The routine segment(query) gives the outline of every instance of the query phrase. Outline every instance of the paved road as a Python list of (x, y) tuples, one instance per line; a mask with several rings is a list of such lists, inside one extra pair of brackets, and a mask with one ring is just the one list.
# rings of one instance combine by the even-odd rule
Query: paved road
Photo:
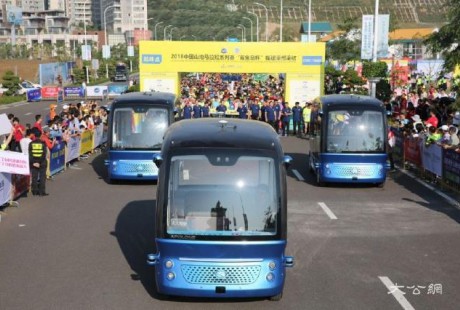
[[(336, 309), (458, 309), (460, 285), (460, 212), (446, 201), (400, 172), (389, 178), (384, 188), (341, 186), (317, 187), (306, 167), (308, 145), (306, 140), (283, 136), (282, 140), (286, 152), (295, 158), (288, 178), (289, 210), (289, 236), (287, 254), (295, 256), (296, 266), (288, 272), (283, 300), (277, 303), (264, 300), (223, 301), (182, 299), (173, 301), (157, 299), (153, 289), (152, 270), (145, 266), (145, 254), (153, 251), (152, 226), (154, 218), (155, 184), (107, 184), (104, 179), (103, 154), (96, 154), (59, 175), (48, 185), (49, 197), (21, 197), (18, 209), (9, 208), (0, 225), (0, 309), (217, 309)], [(390, 293), (397, 285), (401, 294)]]

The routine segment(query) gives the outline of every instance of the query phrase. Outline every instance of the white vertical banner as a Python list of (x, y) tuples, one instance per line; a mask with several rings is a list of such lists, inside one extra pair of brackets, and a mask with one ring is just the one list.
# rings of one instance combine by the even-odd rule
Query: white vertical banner
[(380, 58), (384, 58), (388, 57), (388, 50), (389, 46), (388, 45), (389, 27), (390, 15), (386, 14), (381, 14), (383, 15), (378, 15), (378, 23), (377, 46), (377, 57)]
[(128, 57), (134, 57), (134, 46), (128, 46), (127, 51)]
[(361, 55), (361, 59), (367, 59), (369, 60), (373, 58), (373, 44), (374, 22), (374, 16), (372, 15), (363, 15), (362, 18), (362, 36)]
[(110, 45), (104, 45), (102, 46), (103, 58), (106, 59), (107, 59), (111, 57), (111, 54)]
[(81, 46), (82, 58), (84, 60), (91, 60), (91, 45), (83, 45)]

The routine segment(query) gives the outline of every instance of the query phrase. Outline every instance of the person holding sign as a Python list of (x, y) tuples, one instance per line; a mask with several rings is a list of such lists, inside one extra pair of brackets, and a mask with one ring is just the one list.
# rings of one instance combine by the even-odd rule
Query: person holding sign
[(42, 133), (38, 130), (34, 128), (34, 132), (36, 139), (32, 141), (29, 145), (29, 161), (31, 174), (32, 190), (32, 194), (35, 196), (45, 196), (50, 195), (45, 192), (46, 184), (46, 178), (47, 162), (46, 158), (47, 152), (47, 147), (45, 143), (41, 139)]

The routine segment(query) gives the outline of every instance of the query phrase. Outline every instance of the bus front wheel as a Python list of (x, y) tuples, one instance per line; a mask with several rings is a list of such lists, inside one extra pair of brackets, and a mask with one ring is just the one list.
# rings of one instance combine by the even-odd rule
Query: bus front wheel
[(322, 180), (320, 174), (320, 172), (317, 168), (316, 173), (316, 181), (317, 185), (321, 187), (325, 186), (325, 182), (323, 181)]
[(274, 296), (272, 296), (268, 299), (271, 301), (280, 301), (282, 299), (283, 293), (283, 292), (280, 293)]

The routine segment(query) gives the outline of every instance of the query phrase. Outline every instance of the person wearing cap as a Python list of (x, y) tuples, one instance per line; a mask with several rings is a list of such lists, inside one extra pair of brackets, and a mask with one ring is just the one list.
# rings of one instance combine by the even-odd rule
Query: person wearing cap
[(29, 161), (31, 174), (32, 194), (35, 196), (47, 196), (46, 189), (46, 178), (47, 162), (46, 158), (47, 154), (46, 145), (41, 139), (41, 133), (38, 129), (34, 128), (34, 134), (36, 139), (29, 143)]
[(446, 144), (450, 144), (451, 138), (450, 132), (449, 131), (449, 127), (446, 125), (442, 125), (440, 128), (442, 132), (442, 139), (441, 137), (440, 142), (442, 145)]
[(55, 104), (50, 104), (49, 108), (50, 110), (48, 114), (46, 116), (45, 120), (46, 124), (50, 121), (51, 121), (55, 118), (56, 114), (56, 109), (57, 105)]
[(43, 132), (40, 138), (45, 144), (50, 151), (54, 146), (56, 144), (56, 140), (53, 136), (53, 138), (51, 138), (50, 133), (50, 129), (49, 127), (45, 127), (43, 130)]

